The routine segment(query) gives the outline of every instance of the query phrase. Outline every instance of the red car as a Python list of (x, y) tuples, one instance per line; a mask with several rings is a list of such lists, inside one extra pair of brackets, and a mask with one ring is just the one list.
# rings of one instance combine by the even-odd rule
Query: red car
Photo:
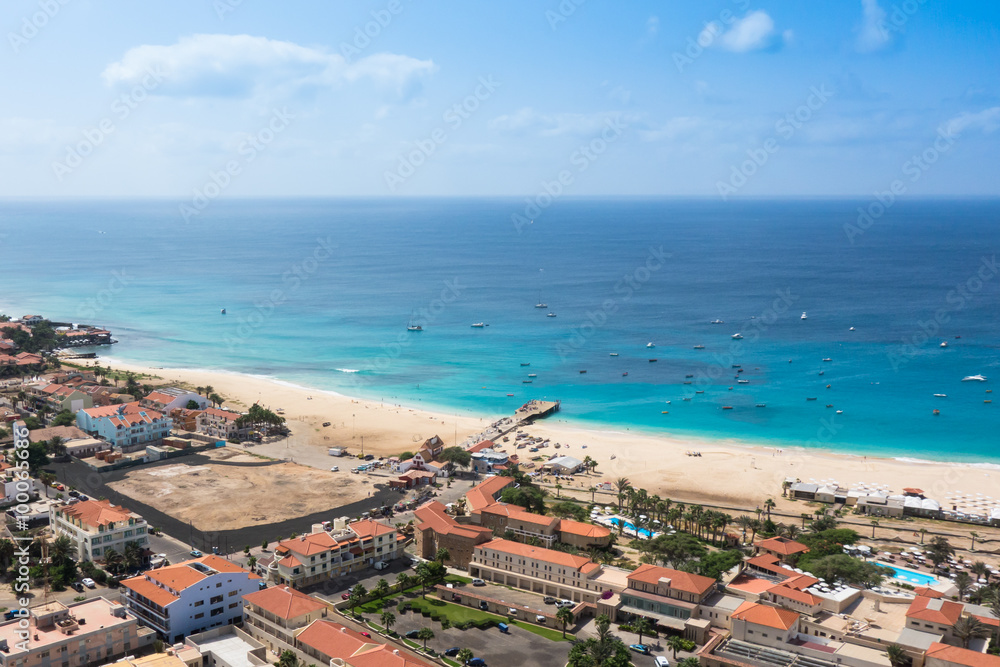
[(350, 593), (346, 592), (341, 595), (342, 600), (346, 600), (350, 599)]
[(367, 638), (371, 638), (371, 634), (366, 631), (361, 631), (360, 634), (365, 637)]

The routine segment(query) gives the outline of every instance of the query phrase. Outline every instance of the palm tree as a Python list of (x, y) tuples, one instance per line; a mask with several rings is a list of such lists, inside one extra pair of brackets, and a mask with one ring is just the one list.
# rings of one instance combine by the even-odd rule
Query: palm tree
[(621, 504), (622, 496), (627, 490), (631, 488), (631, 483), (627, 478), (621, 477), (623, 478), (619, 478), (615, 481), (615, 485), (618, 491), (619, 497), (619, 509), (621, 509)]
[(740, 526), (742, 530), (742, 537), (744, 544), (746, 541), (746, 536), (747, 532), (753, 524), (754, 519), (748, 515), (742, 515), (737, 517), (735, 521), (736, 525)]
[(434, 632), (429, 628), (424, 627), (419, 630), (417, 634), (417, 638), (423, 640), (423, 647), (426, 652), (426, 645), (427, 641), (434, 638), (435, 636)]
[(396, 620), (395, 616), (390, 610), (385, 610), (381, 613), (380, 618), (381, 622), (387, 633), (391, 633), (391, 628), (394, 624)]
[(220, 406), (225, 401), (218, 393), (212, 393), (207, 397), (214, 406)]
[(944, 537), (936, 536), (930, 540), (927, 551), (936, 569), (944, 562), (955, 553), (955, 550)]
[(380, 578), (373, 588), (371, 593), (381, 600), (383, 598), (390, 593), (390, 586), (387, 580), (383, 578)]
[(247, 565), (250, 571), (255, 571), (255, 567), (258, 559), (254, 556), (250, 556), (247, 561)]
[(123, 555), (113, 548), (108, 548), (103, 555), (105, 565), (109, 572), (113, 574), (119, 572), (123, 562)]
[(927, 532), (928, 532), (927, 529), (922, 527), (919, 531), (920, 535), (920, 544), (924, 544), (924, 538)]
[(422, 589), (422, 598), (426, 599), (426, 589), (435, 579), (434, 575), (426, 563), (421, 563), (416, 570), (416, 578)]
[(767, 519), (770, 520), (771, 518), (771, 510), (776, 507), (776, 503), (773, 499), (769, 498), (764, 502), (764, 507), (767, 513)]
[(802, 526), (800, 526), (804, 529), (805, 527), (806, 521), (810, 519), (811, 515), (807, 513), (801, 513), (800, 516), (802, 520)]
[(975, 543), (979, 536), (979, 534), (975, 531), (970, 531), (971, 543), (970, 551), (975, 551)]
[(442, 547), (438, 549), (435, 555), (435, 559), (443, 565), (445, 561), (452, 559), (447, 548)]
[(873, 529), (872, 532), (872, 539), (875, 539), (875, 533), (876, 529), (879, 524), (879, 520), (875, 519), (871, 519), (871, 524)]
[(955, 585), (958, 590), (958, 597), (960, 601), (965, 599), (972, 587), (973, 582), (971, 577), (968, 573), (961, 571), (956, 576), (954, 580)]
[(987, 573), (988, 573), (990, 568), (982, 561), (976, 561), (969, 569), (975, 574), (977, 579), (986, 577)]
[(691, 656), (693, 657), (687, 657), (681, 660), (677, 663), (677, 667), (699, 667), (700, 663), (699, 658)]
[(142, 565), (143, 555), (142, 550), (135, 541), (130, 541), (125, 544), (123, 552), (123, 565), (128, 570), (133, 570), (138, 568)]
[(556, 489), (557, 493), (557, 498), (561, 497), (560, 496), (560, 493), (563, 487), (562, 485), (557, 482), (554, 488)]
[(362, 583), (357, 583), (349, 592), (349, 606), (353, 614), (356, 607), (367, 594), (367, 590)]
[(467, 647), (461, 649), (456, 656), (460, 664), (464, 665), (473, 659), (474, 655), (473, 651)]
[(556, 619), (562, 623), (562, 635), (565, 640), (566, 634), (566, 629), (567, 625), (575, 620), (573, 612), (567, 607), (560, 607), (556, 613)]
[(980, 638), (987, 637), (989, 633), (989, 628), (974, 616), (965, 616), (956, 621), (953, 627), (953, 631), (955, 635), (962, 643), (962, 648), (968, 648), (969, 642), (972, 638)]
[(411, 585), (412, 579), (406, 572), (402, 572), (397, 575), (396, 579), (396, 583), (400, 592), (406, 589)]
[(887, 647), (886, 651), (891, 667), (902, 667), (909, 662), (909, 657), (907, 656), (903, 647), (897, 644), (892, 644)]
[(49, 548), (49, 554), (52, 564), (56, 566), (64, 564), (70, 559), (74, 549), (71, 541), (68, 537), (63, 535), (56, 538)]
[(684, 650), (688, 647), (688, 642), (681, 635), (671, 635), (667, 638), (666, 643), (667, 647), (672, 650), (674, 660), (677, 660), (677, 651)]
[(647, 617), (640, 617), (637, 621), (632, 624), (633, 629), (638, 635), (638, 643), (642, 645), (642, 639), (644, 634), (651, 636), (655, 636), (655, 626)]
[(595, 501), (595, 496), (597, 488), (593, 486), (592, 486), (588, 488), (588, 493), (589, 491), (592, 495), (592, 505)]

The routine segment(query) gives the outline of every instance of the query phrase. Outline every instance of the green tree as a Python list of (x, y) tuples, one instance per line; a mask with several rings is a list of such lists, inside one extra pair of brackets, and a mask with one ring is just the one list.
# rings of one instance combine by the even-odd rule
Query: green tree
[(989, 633), (989, 627), (973, 616), (964, 616), (954, 623), (953, 630), (954, 634), (962, 643), (962, 648), (967, 648), (971, 639), (988, 637)]
[(396, 618), (394, 614), (387, 609), (382, 612), (380, 616), (381, 623), (385, 628), (387, 633), (391, 633), (391, 627), (395, 624)]
[(936, 536), (929, 541), (926, 550), (936, 569), (944, 562), (954, 555), (955, 551), (946, 538), (940, 536)]
[(896, 644), (892, 644), (887, 647), (886, 651), (891, 667), (902, 667), (909, 663), (909, 658), (902, 646)]
[(958, 597), (959, 601), (964, 600), (971, 590), (973, 583), (972, 577), (967, 572), (961, 571), (955, 576), (954, 583), (958, 591)]
[(694, 642), (686, 639), (679, 635), (671, 635), (667, 638), (666, 643), (667, 647), (672, 651), (674, 660), (676, 660), (678, 651), (689, 651), (693, 650), (695, 646)]
[(424, 649), (426, 652), (426, 647), (427, 641), (434, 638), (435, 634), (430, 628), (424, 627), (419, 630), (417, 634), (418, 639), (422, 640)]
[(212, 404), (217, 407), (221, 406), (225, 399), (218, 394), (213, 392), (207, 397)]
[(380, 578), (372, 589), (371, 593), (379, 599), (383, 599), (390, 591), (390, 586), (387, 580), (383, 578)]
[(30, 443), (27, 448), (27, 461), (31, 474), (36, 476), (42, 467), (47, 465), (51, 462), (46, 451), (46, 447), (44, 443)]
[(116, 574), (120, 573), (123, 562), (123, 558), (122, 554), (113, 548), (109, 548), (104, 551), (103, 558), (106, 569), (112, 574)]
[(638, 643), (642, 644), (643, 635), (647, 635), (655, 638), (657, 635), (655, 628), (655, 626), (649, 618), (643, 617), (639, 617), (632, 625), (634, 632), (638, 634)]
[(70, 539), (66, 535), (61, 535), (54, 540), (49, 548), (49, 557), (53, 565), (61, 565), (71, 560), (74, 552), (74, 548)]
[(185, 407), (189, 410), (196, 410), (200, 409), (200, 407), (199, 403), (195, 401), (193, 399), (188, 401)]
[(356, 607), (360, 604), (362, 599), (367, 595), (367, 589), (359, 581), (349, 592), (349, 597), (348, 601), (350, 610), (353, 614)]
[(396, 579), (396, 583), (400, 592), (408, 588), (412, 585), (412, 578), (406, 572), (402, 572), (397, 575)]
[(696, 657), (686, 657), (676, 663), (678, 667), (699, 667), (701, 661)]
[(279, 660), (275, 664), (279, 667), (298, 667), (298, 660), (294, 652), (290, 650), (284, 650), (280, 655)]
[(468, 648), (461, 648), (456, 657), (460, 663), (460, 664), (464, 665), (474, 658), (474, 654), (472, 650)]
[(707, 553), (707, 549), (692, 535), (684, 533), (677, 533), (673, 535), (665, 534), (659, 535), (650, 540), (642, 541), (639, 548), (646, 554), (649, 559), (658, 563), (663, 562), (676, 569), (688, 561), (704, 557)]
[(447, 463), (450, 471), (456, 466), (467, 468), (471, 466), (471, 453), (461, 447), (454, 446), (443, 449), (437, 457), (440, 461)]
[(771, 511), (776, 507), (776, 503), (773, 499), (769, 498), (764, 502), (764, 507), (766, 511), (767, 519), (770, 520), (771, 518)]
[(560, 607), (556, 613), (556, 618), (562, 625), (562, 635), (565, 640), (566, 634), (566, 629), (568, 624), (574, 622), (575, 618), (573, 613), (569, 607)]
[(437, 550), (435, 556), (435, 560), (443, 565), (445, 561), (452, 559), (447, 548), (442, 547)]
[(50, 422), (50, 426), (73, 426), (76, 422), (76, 415), (72, 412), (68, 410), (61, 410)]

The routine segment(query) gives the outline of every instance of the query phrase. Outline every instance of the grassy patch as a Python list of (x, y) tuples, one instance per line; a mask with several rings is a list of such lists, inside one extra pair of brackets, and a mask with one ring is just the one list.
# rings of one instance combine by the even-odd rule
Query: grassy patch
[(516, 625), (521, 628), (552, 641), (570, 641), (574, 639), (573, 635), (568, 632), (564, 640), (561, 629), (558, 630), (525, 622), (514, 621), (508, 625)]
[[(424, 614), (439, 622), (446, 617), (453, 627), (460, 627), (467, 624), (490, 627), (500, 623), (516, 626), (552, 641), (564, 641), (561, 631), (522, 621), (514, 620), (509, 621), (506, 617), (482, 611), (478, 609), (434, 599), (416, 599), (410, 602), (412, 611)], [(567, 635), (566, 640), (572, 639), (572, 635)]]
[(441, 655), (441, 660), (446, 664), (452, 667), (461, 667), (461, 664), (455, 661), (454, 661), (447, 657)]

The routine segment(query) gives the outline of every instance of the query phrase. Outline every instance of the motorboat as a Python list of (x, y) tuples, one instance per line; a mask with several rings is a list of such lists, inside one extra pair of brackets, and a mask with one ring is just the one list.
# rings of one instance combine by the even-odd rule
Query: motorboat
[(724, 324), (724, 321), (720, 319), (716, 319), (712, 321), (711, 324)]
[(226, 310), (225, 308), (222, 308), (220, 312), (220, 314), (225, 315), (227, 311)]
[(648, 348), (654, 348), (655, 346), (656, 345), (652, 342), (648, 342), (646, 346)]
[(822, 361), (825, 362), (831, 362), (832, 360), (832, 358), (823, 358)]
[(809, 318), (807, 318), (807, 313), (804, 311), (803, 311), (800, 317), (801, 320), (805, 320)]
[(686, 374), (685, 377), (688, 378), (692, 378), (695, 376), (692, 374)]
[(942, 341), (939, 346), (941, 348), (946, 348), (948, 347), (948, 343), (946, 341)]
[(749, 380), (743, 379), (738, 379), (737, 382), (739, 384), (749, 384), (750, 382)]
[(470, 326), (473, 328), (483, 328), (485, 327), (485, 323), (481, 322), (476, 322), (478, 323), (474, 323)]
[(757, 407), (761, 408), (766, 407), (766, 404), (764, 403), (757, 403), (756, 406)]
[(628, 372), (626, 371), (627, 372), (623, 372), (622, 375), (624, 377), (628, 376)]
[(734, 408), (731, 406), (722, 406), (722, 410), (731, 410)]
[(743, 339), (743, 338), (742, 334), (738, 333), (736, 333), (732, 335), (731, 338), (735, 340), (739, 340)]
[(536, 376), (538, 375), (533, 373), (528, 375), (529, 378), (533, 378), (538, 377)]
[(853, 326), (849, 328), (849, 331), (855, 331), (855, 326), (854, 328)]
[(843, 410), (838, 410), (837, 409), (836, 414), (843, 414)]
[(420, 325), (412, 325), (412, 324), (407, 326), (407, 331), (416, 332), (422, 331), (422, 326)]
[(809, 401), (816, 401), (817, 399), (817, 397), (807, 397), (806, 400)]
[(976, 375), (967, 376), (962, 379), (963, 382), (973, 381), (982, 382), (988, 381), (987, 380), (986, 376), (979, 374)]
[(692, 348), (696, 350), (701, 350), (705, 349), (705, 346), (703, 345), (696, 345)]
[(695, 394), (704, 394), (704, 390), (696, 390)]
[(556, 317), (556, 314), (551, 312), (546, 314), (547, 317), (552, 318)]
[(933, 397), (944, 398), (948, 396), (945, 394), (937, 393), (933, 395), (935, 396)]
[(652, 358), (648, 360), (650, 361), (648, 362), (652, 363), (657, 362), (657, 360), (656, 358)]
[(938, 409), (934, 409), (933, 412), (934, 415), (940, 415), (940, 410)]
[(586, 374), (587, 372), (587, 370), (580, 370), (579, 373), (582, 374)]
[(619, 354), (614, 352), (610, 353), (611, 358), (612, 357), (616, 357), (620, 355)]
[(530, 362), (522, 362), (521, 361), (520, 366), (525, 367), (530, 366)]

